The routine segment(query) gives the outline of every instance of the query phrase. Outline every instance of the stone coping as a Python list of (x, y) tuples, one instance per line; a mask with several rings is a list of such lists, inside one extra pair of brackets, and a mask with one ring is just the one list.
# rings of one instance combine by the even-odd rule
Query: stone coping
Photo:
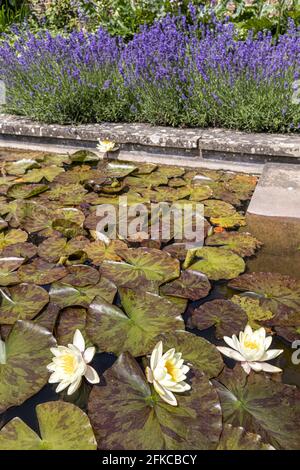
[(210, 129), (188, 128), (187, 129), (157, 126), (152, 126), (148, 124), (122, 123), (112, 123), (77, 125), (50, 125), (32, 121), (24, 117), (2, 114), (0, 116), (0, 135), (37, 139), (54, 140), (61, 142), (65, 141), (77, 143), (83, 143), (96, 142), (98, 138), (111, 140), (119, 143), (167, 149), (176, 149), (193, 152), (193, 154), (201, 156), (202, 150), (206, 151), (253, 155), (264, 155), (276, 157), (300, 158), (300, 135), (294, 134), (287, 135), (279, 134), (257, 134), (217, 128)]

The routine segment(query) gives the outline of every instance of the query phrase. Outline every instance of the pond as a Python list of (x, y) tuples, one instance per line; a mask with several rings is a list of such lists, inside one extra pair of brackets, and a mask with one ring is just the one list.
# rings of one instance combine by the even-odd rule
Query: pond
[[(1, 291), (0, 324), (0, 449), (233, 449), (296, 449), (300, 447), (299, 368), (294, 342), (300, 339), (300, 280), (278, 271), (258, 272), (255, 268), (263, 249), (262, 244), (248, 232), (245, 213), (258, 180), (255, 175), (213, 170), (102, 160), (97, 153), (81, 150), (70, 155), (14, 150), (0, 150), (0, 287)], [(50, 384), (47, 366), (53, 358), (53, 347), (71, 345), (76, 329), (83, 333), (83, 348), (97, 348), (91, 363), (101, 382), (93, 385), (86, 378), (70, 396), (65, 389), (56, 394), (57, 382)], [(205, 218), (201, 221), (205, 246), (193, 246), (187, 238), (176, 239), (174, 227), (167, 233), (159, 223), (156, 239), (152, 234), (148, 214), (134, 234), (121, 231), (123, 202), (126, 195), (126, 224), (130, 226), (141, 212), (161, 204), (203, 209)], [(165, 352), (172, 348), (181, 353), (187, 367), (187, 387), (185, 393), (176, 393), (176, 407), (167, 402), (145, 373), (151, 353), (160, 340)], [(249, 324), (255, 335), (247, 337), (248, 348), (256, 348), (256, 331), (268, 336), (263, 369), (261, 356), (247, 362), (236, 358), (242, 349), (230, 356), (223, 337), (238, 336)], [(105, 232), (99, 234), (99, 225), (111, 207), (115, 210), (116, 219), (105, 219)], [(267, 351), (271, 341), (274, 349), (283, 350), (276, 356)], [(138, 204), (138, 213), (130, 212)]]

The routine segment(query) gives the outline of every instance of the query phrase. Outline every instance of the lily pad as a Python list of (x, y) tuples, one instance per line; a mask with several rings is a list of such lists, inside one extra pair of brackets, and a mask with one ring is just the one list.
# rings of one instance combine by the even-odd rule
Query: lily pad
[(246, 431), (243, 427), (234, 427), (230, 424), (226, 424), (223, 429), (220, 441), (217, 450), (256, 450), (275, 450), (274, 447), (269, 444), (263, 442), (261, 437), (257, 434), (250, 433)]
[(277, 334), (282, 337), (287, 341), (292, 342), (300, 339), (300, 318), (298, 309), (297, 311), (283, 305), (278, 306), (277, 313), (272, 318), (265, 320), (265, 326), (274, 328)]
[(248, 317), (248, 322), (253, 329), (257, 329), (261, 327), (260, 322), (269, 320), (275, 316), (267, 307), (260, 304), (260, 300), (256, 298), (249, 297), (245, 295), (236, 295), (231, 298), (231, 301), (242, 308), (246, 313)]
[(125, 313), (119, 308), (106, 302), (103, 298), (97, 296), (90, 305), (87, 316), (86, 331), (90, 339), (103, 351), (112, 352), (118, 355), (122, 352), (128, 351), (135, 357), (150, 353), (155, 345), (160, 334), (163, 332), (171, 331), (184, 328), (184, 323), (182, 317), (173, 311), (173, 306), (171, 302), (155, 294), (147, 292), (140, 292), (127, 289), (119, 289), (121, 300)]
[(254, 237), (250, 234), (245, 232), (224, 232), (222, 233), (217, 233), (206, 239), (206, 245), (211, 246), (222, 246), (227, 249), (233, 252), (242, 257), (246, 257), (254, 255), (255, 251), (263, 245)]
[(246, 226), (246, 219), (244, 215), (238, 212), (236, 212), (233, 214), (228, 216), (222, 217), (212, 217), (210, 218), (210, 222), (215, 225), (220, 226), (224, 228), (228, 228), (241, 227)]
[(258, 273), (245, 274), (233, 280), (229, 283), (229, 287), (240, 291), (249, 292), (256, 294), (262, 304), (267, 305), (275, 314), (281, 304), (299, 311), (300, 307), (300, 280), (294, 279), (289, 276), (276, 273), (266, 273), (260, 272)]
[(209, 186), (203, 185), (199, 185), (191, 187), (191, 192), (190, 190), (191, 195), (190, 196), (190, 200), (194, 201), (198, 201), (200, 202), (206, 200), (213, 195), (213, 191)]
[(108, 177), (113, 178), (123, 178), (134, 172), (137, 168), (136, 166), (131, 163), (116, 161), (109, 161), (111, 162), (106, 162), (104, 165), (102, 161), (98, 166), (98, 169), (103, 171), (103, 174)]
[(35, 394), (47, 383), (49, 374), (46, 367), (51, 360), (52, 356), (50, 348), (56, 345), (55, 340), (49, 331), (31, 322), (23, 321), (18, 321), (14, 326), (5, 344), (6, 356), (0, 363), (0, 413), (13, 406), (21, 405), (27, 399)]
[(16, 271), (23, 263), (26, 259), (19, 257), (1, 257), (0, 260), (0, 286), (7, 286), (19, 283), (19, 277), (17, 272)]
[(0, 251), (4, 250), (6, 248), (11, 245), (18, 243), (26, 242), (28, 235), (25, 231), (18, 229), (17, 230), (14, 229), (10, 230), (5, 234), (6, 233), (0, 233)]
[(205, 216), (210, 218), (213, 217), (225, 217), (230, 216), (236, 213), (235, 207), (230, 204), (220, 200), (205, 200), (207, 201), (203, 201), (204, 206), (205, 206), (204, 210)]
[(97, 446), (93, 431), (87, 415), (79, 408), (70, 403), (59, 401), (40, 404), (36, 407), (36, 411), (39, 427), (41, 437), (37, 434), (26, 424), (21, 419), (17, 417), (13, 419), (3, 427), (0, 433), (0, 450), (96, 450)]
[(206, 275), (197, 271), (187, 270), (186, 271), (182, 271), (180, 277), (169, 283), (165, 284), (160, 288), (160, 292), (167, 295), (171, 295), (188, 299), (195, 301), (203, 298), (207, 296), (210, 292), (211, 286)]
[(71, 306), (81, 306), (87, 308), (96, 296), (99, 295), (108, 302), (112, 303), (116, 294), (117, 290), (116, 286), (112, 282), (101, 276), (100, 282), (95, 285), (83, 287), (76, 287), (62, 283), (54, 283), (52, 284), (49, 292), (51, 301), (63, 308)]
[(42, 184), (34, 184), (18, 183), (13, 185), (8, 189), (7, 194), (8, 197), (16, 199), (28, 199), (44, 192), (48, 190), (49, 189), (48, 185)]
[(129, 176), (124, 179), (124, 183), (135, 190), (138, 190), (138, 188), (148, 188), (155, 187), (161, 185), (167, 185), (168, 183), (168, 177), (164, 174), (158, 174), (157, 171), (156, 171), (146, 175)]
[(69, 159), (70, 157), (71, 162), (77, 162), (81, 163), (90, 162), (94, 162), (99, 161), (99, 155), (93, 152), (85, 150), (80, 150), (70, 154)]
[(34, 319), (34, 323), (35, 323), (42, 327), (47, 329), (51, 332), (53, 332), (55, 327), (57, 318), (60, 310), (59, 306), (53, 303), (49, 302), (46, 308)]
[(24, 283), (9, 288), (9, 290), (0, 289), (0, 291), (2, 298), (2, 302), (0, 308), (0, 322), (4, 324), (13, 324), (18, 320), (29, 320), (35, 317), (49, 301), (49, 296), (46, 290), (38, 286), (31, 284)]
[[(59, 201), (66, 206), (67, 205), (75, 205), (80, 204), (84, 202), (87, 191), (82, 185), (78, 184), (66, 184), (62, 185), (60, 184), (56, 184), (50, 187), (52, 188), (45, 195), (45, 200), (55, 201)], [(43, 195), (39, 198), (43, 200)]]
[(168, 177), (169, 178), (180, 177), (184, 176), (185, 172), (186, 172), (185, 168), (176, 166), (172, 166), (160, 165), (157, 169), (155, 173), (156, 174), (160, 175), (164, 175)]
[(87, 345), (92, 345), (85, 332), (87, 312), (85, 308), (79, 307), (69, 307), (62, 310), (60, 315), (56, 330), (56, 337), (59, 344), (66, 346), (71, 343), (72, 344), (75, 331), (79, 329), (85, 339)]
[(33, 243), (23, 242), (7, 246), (2, 252), (2, 256), (5, 257), (19, 257), (24, 258), (27, 260), (33, 258), (37, 253), (37, 248)]
[(241, 257), (223, 248), (204, 247), (197, 250), (195, 254), (197, 257), (201, 259), (192, 264), (189, 268), (191, 270), (199, 271), (207, 275), (210, 280), (231, 279), (235, 278), (239, 274), (245, 271), (245, 262)]
[(224, 336), (231, 336), (244, 330), (248, 320), (246, 313), (241, 307), (228, 300), (218, 299), (205, 303), (204, 304), (192, 311), (191, 317), (189, 319), (188, 326), (202, 330), (215, 326), (216, 328), (216, 337), (221, 338)]
[(101, 272), (103, 276), (113, 281), (119, 287), (135, 288), (139, 286), (145, 286), (150, 283), (153, 282), (159, 285), (179, 277), (180, 273), (180, 268), (179, 261), (171, 257), (169, 254), (156, 249), (139, 248), (125, 250), (122, 256), (125, 262), (104, 261), (101, 267)]
[(119, 240), (112, 240), (107, 246), (103, 241), (97, 240), (92, 242), (86, 246), (85, 251), (89, 259), (96, 265), (101, 265), (104, 260), (117, 261), (123, 261), (119, 253), (127, 249), (127, 244)]
[(68, 268), (68, 272), (66, 276), (62, 280), (63, 283), (69, 284), (75, 287), (82, 287), (90, 285), (94, 285), (98, 283), (100, 276), (99, 271), (92, 267), (87, 265), (75, 265)]
[(83, 251), (86, 246), (89, 245), (89, 240), (84, 237), (80, 236), (68, 241), (65, 237), (51, 237), (45, 240), (39, 245), (38, 249), (38, 253), (40, 257), (49, 262), (59, 262), (62, 264), (67, 261), (70, 256), (82, 251)]
[(252, 372), (248, 377), (240, 366), (236, 366), (234, 370), (225, 369), (217, 381), (214, 382), (218, 390), (222, 408), (224, 422), (236, 426), (243, 426), (247, 432), (257, 433), (258, 434), (277, 449), (285, 449), (294, 450), (299, 449), (300, 441), (299, 431), (300, 419), (300, 392), (296, 387), (280, 383), (265, 375)]
[(13, 162), (9, 162), (5, 164), (5, 171), (10, 175), (18, 176), (21, 175), (25, 174), (27, 170), (38, 167), (38, 164), (36, 160), (24, 158)]
[(58, 175), (63, 172), (64, 172), (64, 169), (55, 165), (50, 165), (52, 166), (47, 166), (43, 168), (35, 169), (29, 171), (23, 176), (17, 180), (15, 181), (18, 183), (39, 183), (43, 180), (41, 179), (45, 179), (49, 182), (52, 182), (55, 178)]
[(205, 339), (185, 331), (177, 331), (173, 333), (167, 333), (161, 336), (161, 340), (163, 341), (164, 351), (173, 348), (181, 353), (186, 363), (190, 364), (192, 368), (204, 372), (208, 378), (213, 378), (218, 376), (222, 370), (224, 366), (223, 360), (215, 345), (214, 345)]
[(104, 374), (105, 380), (105, 386), (93, 388), (89, 399), (88, 412), (97, 440), (100, 449), (125, 450), (183, 450), (190, 449), (199, 450), (216, 448), (221, 430), (221, 414), (217, 394), (208, 380), (204, 375), (196, 372), (191, 380), (191, 392), (177, 395), (179, 407), (173, 407), (163, 402), (151, 388), (137, 362), (127, 353), (123, 353), (113, 367)]
[(49, 263), (39, 258), (35, 258), (31, 263), (24, 265), (19, 268), (18, 274), (22, 282), (31, 282), (40, 285), (45, 285), (59, 280), (67, 275), (67, 271), (65, 267), (54, 265), (56, 264)]

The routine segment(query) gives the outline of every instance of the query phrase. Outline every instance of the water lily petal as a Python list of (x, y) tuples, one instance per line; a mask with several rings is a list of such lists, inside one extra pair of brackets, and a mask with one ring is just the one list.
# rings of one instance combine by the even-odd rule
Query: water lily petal
[(68, 381), (63, 381), (57, 386), (56, 391), (56, 393), (59, 393), (67, 388), (70, 384), (70, 382)]
[(271, 365), (267, 363), (261, 363), (262, 369), (263, 371), (271, 373), (277, 373), (282, 372), (282, 369), (279, 368), (275, 366)]
[(282, 351), (284, 350), (276, 349), (272, 349), (274, 350), (270, 350), (266, 351), (261, 359), (261, 361), (266, 361), (271, 360), (277, 357), (284, 352)]
[(246, 374), (250, 374), (251, 370), (251, 368), (248, 362), (245, 362), (241, 363), (242, 368), (243, 368), (246, 373)]
[(237, 361), (245, 361), (245, 358), (238, 352), (229, 348), (225, 347), (217, 347), (218, 350), (224, 355)]
[(235, 350), (238, 350), (237, 346), (237, 342), (238, 342), (237, 338), (235, 335), (231, 338), (227, 336), (224, 336), (223, 339), (228, 345), (231, 348)]
[(256, 362), (250, 362), (248, 363), (250, 367), (250, 368), (254, 370), (256, 372), (261, 372), (262, 370), (262, 363)]
[(73, 345), (77, 347), (79, 351), (83, 353), (85, 349), (85, 341), (79, 329), (76, 329), (75, 333), (74, 334), (73, 341)]
[(265, 350), (268, 350), (271, 345), (273, 339), (272, 336), (269, 336), (265, 338), (264, 346)]
[(79, 376), (69, 387), (67, 393), (67, 395), (71, 395), (80, 387), (82, 379), (82, 376)]
[(177, 401), (173, 393), (163, 387), (155, 381), (154, 382), (154, 387), (156, 391), (159, 395), (164, 401), (172, 406), (177, 406)]
[(98, 374), (95, 369), (90, 366), (87, 366), (85, 374), (84, 373), (86, 380), (92, 384), (95, 384), (100, 382), (100, 379)]
[(88, 365), (91, 362), (95, 354), (96, 350), (96, 348), (94, 347), (90, 347), (85, 350), (83, 356), (84, 360)]
[(152, 370), (154, 370), (162, 356), (163, 352), (163, 345), (162, 341), (161, 341), (157, 343), (152, 352), (150, 360), (150, 366)]
[(146, 367), (145, 374), (146, 372), (146, 377), (149, 383), (153, 383), (153, 379), (154, 380), (152, 369), (151, 371), (150, 367)]

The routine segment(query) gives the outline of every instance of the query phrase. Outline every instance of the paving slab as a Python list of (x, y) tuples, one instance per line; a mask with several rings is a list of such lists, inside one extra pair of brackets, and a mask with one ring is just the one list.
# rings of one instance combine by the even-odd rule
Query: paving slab
[(265, 165), (261, 176), (247, 211), (247, 229), (261, 241), (264, 242), (265, 252), (279, 256), (286, 254), (297, 253), (300, 246), (300, 167), (297, 165), (269, 163)]

